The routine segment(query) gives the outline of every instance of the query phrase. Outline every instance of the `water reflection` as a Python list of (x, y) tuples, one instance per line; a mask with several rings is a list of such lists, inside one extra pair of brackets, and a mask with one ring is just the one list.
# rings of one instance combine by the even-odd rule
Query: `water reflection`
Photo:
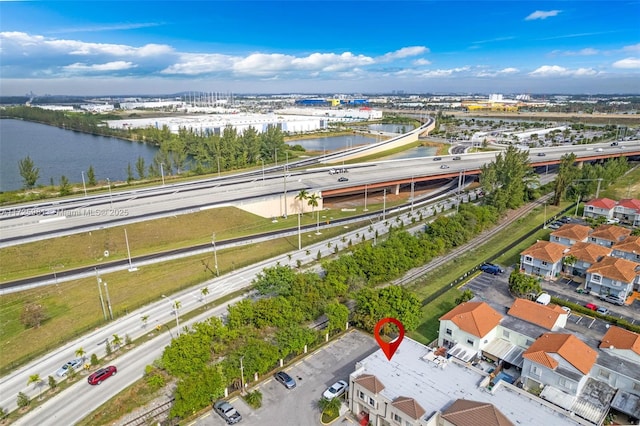
[(401, 152), (395, 153), (385, 157), (379, 159), (382, 160), (386, 160), (407, 159), (423, 157), (431, 156), (435, 156), (437, 152), (437, 148), (435, 147), (420, 146)]

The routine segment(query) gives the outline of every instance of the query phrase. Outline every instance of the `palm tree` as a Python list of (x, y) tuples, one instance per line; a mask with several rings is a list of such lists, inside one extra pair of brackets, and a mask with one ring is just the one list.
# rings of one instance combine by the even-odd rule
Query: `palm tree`
[(84, 364), (85, 356), (86, 352), (85, 351), (82, 347), (79, 347), (75, 352), (76, 357), (81, 358)]
[(117, 349), (119, 349), (122, 343), (122, 338), (118, 335), (117, 334), (113, 334), (112, 342), (117, 351)]
[(142, 323), (143, 321), (143, 327), (144, 329), (147, 325), (148, 319), (149, 319), (149, 315), (144, 315), (141, 318)]
[[(34, 383), (36, 387), (40, 388), (42, 384), (42, 380), (39, 374), (34, 374), (29, 376), (28, 385), (32, 383)], [(38, 397), (40, 397), (40, 393), (39, 392)]]
[(205, 304), (206, 302), (206, 297), (209, 293), (209, 291), (208, 287), (203, 287), (201, 290), (201, 294), (203, 298), (204, 302)]
[[(303, 189), (298, 193), (295, 198), (297, 200), (301, 203), (305, 200), (309, 198), (309, 192)], [(304, 206), (302, 203), (302, 213), (304, 213)]]
[[(306, 203), (312, 207), (312, 217), (316, 206), (317, 208), (319, 204), (318, 201), (320, 197), (317, 193), (313, 193), (307, 197), (308, 202)], [(319, 215), (320, 211), (319, 210), (317, 217), (317, 229), (316, 234), (319, 234)]]

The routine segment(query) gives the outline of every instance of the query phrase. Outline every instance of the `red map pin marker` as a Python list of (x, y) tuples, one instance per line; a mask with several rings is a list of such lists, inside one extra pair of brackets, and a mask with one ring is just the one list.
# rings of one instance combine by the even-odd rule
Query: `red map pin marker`
[[(388, 359), (390, 361), (393, 356), (398, 348), (403, 339), (405, 332), (404, 328), (401, 322), (395, 318), (388, 317), (380, 320), (376, 325), (374, 329), (374, 335), (376, 340)], [(380, 329), (387, 323), (395, 324), (398, 328), (399, 334), (398, 338), (391, 342), (387, 342), (382, 339), (380, 335)]]

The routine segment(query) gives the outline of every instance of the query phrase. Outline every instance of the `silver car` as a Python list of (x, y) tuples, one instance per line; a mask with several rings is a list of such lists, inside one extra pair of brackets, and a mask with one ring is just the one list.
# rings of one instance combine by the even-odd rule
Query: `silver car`
[(69, 361), (61, 367), (56, 371), (56, 375), (60, 377), (64, 377), (69, 371), (70, 367), (74, 367), (72, 368), (77, 371), (78, 370), (82, 367), (83, 363), (83, 359), (79, 358), (77, 358)]

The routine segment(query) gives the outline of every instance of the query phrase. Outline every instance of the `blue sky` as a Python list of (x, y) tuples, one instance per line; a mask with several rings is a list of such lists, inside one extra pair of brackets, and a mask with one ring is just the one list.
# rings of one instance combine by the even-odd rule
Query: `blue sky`
[(494, 1), (246, 1), (222, 1), (0, 2), (0, 94), (21, 95), (27, 93), (88, 95), (167, 94), (182, 91), (253, 93), (378, 93), (398, 90), (415, 93), (640, 93), (640, 0), (535, 2), (510, 0)]

